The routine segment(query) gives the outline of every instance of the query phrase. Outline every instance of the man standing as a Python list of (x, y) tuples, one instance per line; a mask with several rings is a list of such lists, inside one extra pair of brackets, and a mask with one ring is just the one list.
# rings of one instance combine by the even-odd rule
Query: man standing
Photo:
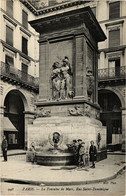
[(89, 149), (90, 158), (90, 162), (92, 162), (92, 164), (91, 168), (95, 168), (95, 164), (97, 152), (96, 146), (94, 146), (94, 141), (89, 142), (91, 143), (90, 150)]
[(8, 144), (6, 138), (6, 136), (3, 136), (3, 139), (1, 147), (3, 152), (4, 161), (7, 161), (7, 150)]

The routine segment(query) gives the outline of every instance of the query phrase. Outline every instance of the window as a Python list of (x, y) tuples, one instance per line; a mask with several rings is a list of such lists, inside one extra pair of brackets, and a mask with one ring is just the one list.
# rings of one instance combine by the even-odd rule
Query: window
[(14, 59), (11, 57), (7, 55), (5, 55), (5, 65), (6, 73), (10, 73), (10, 66), (13, 67), (14, 65)]
[(119, 2), (110, 3), (109, 6), (109, 19), (113, 19), (121, 17), (120, 16), (120, 2), (118, 1)]
[(6, 9), (7, 13), (11, 16), (13, 16), (13, 0), (7, 0), (6, 3)]
[(28, 15), (23, 9), (22, 11), (22, 25), (26, 28), (28, 28)]
[(5, 62), (7, 65), (14, 66), (14, 59), (11, 57), (7, 55), (5, 57)]
[(120, 76), (120, 58), (116, 58), (114, 59), (109, 59), (109, 76), (116, 76), (116, 77)]
[(121, 126), (121, 120), (119, 119), (115, 119), (117, 120), (112, 120), (112, 134), (121, 134), (122, 133)]
[(121, 45), (120, 44), (120, 29), (115, 29), (117, 30), (110, 30), (109, 33), (109, 47), (113, 47)]
[(26, 64), (22, 63), (22, 79), (23, 81), (27, 81), (28, 70), (28, 66)]
[(92, 11), (96, 18), (96, 7), (92, 7), (91, 9)]
[(8, 26), (6, 26), (6, 41), (9, 45), (13, 46), (13, 29), (12, 29)]
[(28, 55), (27, 44), (28, 44), (28, 40), (26, 38), (22, 37), (22, 52), (27, 55)]

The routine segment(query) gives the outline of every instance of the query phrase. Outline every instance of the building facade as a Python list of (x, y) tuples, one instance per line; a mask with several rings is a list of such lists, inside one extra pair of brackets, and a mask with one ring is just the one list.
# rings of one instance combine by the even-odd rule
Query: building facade
[(0, 71), (1, 75), (0, 90), (1, 101), (0, 105), (1, 121), (1, 133), (6, 135), (9, 144), (8, 148), (11, 149), (16, 148), (20, 148), (24, 149), (27, 145), (27, 124), (31, 121), (34, 116), (34, 110), (35, 106), (34, 103), (37, 97), (38, 91), (38, 65), (39, 61), (38, 42), (38, 34), (34, 30), (28, 23), (27, 21), (35, 18), (34, 14), (24, 5), (20, 1), (16, 0), (6, 0), (1, 2), (0, 14), (1, 16), (1, 28), (0, 41), (1, 55)]
[[(122, 145), (123, 151), (124, 149), (125, 136), (125, 118), (126, 112), (125, 103), (126, 89), (125, 85), (126, 67), (126, 12), (125, 14), (126, 6), (126, 2), (124, 1), (113, 0), (105, 1), (63, 0), (25, 0), (19, 0), (15, 1), (10, 0), (6, 1), (2, 1), (1, 10), (1, 21), (2, 26), (1, 39), (1, 46), (2, 50), (1, 57), (2, 61), (1, 66), (1, 95), (2, 99), (1, 106), (1, 115), (7, 118), (9, 110), (10, 106), (8, 106), (9, 100), (15, 105), (16, 101), (21, 103), (20, 98), (22, 101), (21, 107), (20, 105), (19, 113), (23, 113), (22, 121), (24, 120), (24, 131), (23, 143), (27, 143), (27, 124), (29, 120), (25, 120), (33, 117), (34, 107), (34, 101), (38, 92), (37, 78), (39, 74), (38, 63), (39, 55), (37, 39), (38, 41), (38, 35), (27, 22), (35, 19), (39, 19), (40, 16), (45, 15), (49, 16), (64, 12), (64, 9), (69, 10), (76, 10), (77, 7), (81, 7), (90, 6), (92, 10), (103, 30), (107, 38), (106, 41), (99, 43), (99, 56), (98, 65), (99, 69), (98, 73), (99, 83), (99, 92), (98, 96), (99, 104), (101, 109), (100, 118), (104, 126), (107, 126), (107, 142), (108, 148), (120, 149)], [(15, 102), (13, 96), (17, 96)], [(14, 74), (18, 72), (18, 74)]]
[(125, 11), (126, 7), (126, 1), (108, 1), (102, 2), (98, 1), (96, 7), (96, 16), (103, 30), (107, 37), (107, 40), (104, 42), (99, 44), (100, 55), (99, 56), (99, 70), (98, 74), (99, 78), (99, 103), (101, 108), (101, 112), (100, 117), (103, 125), (107, 126), (107, 142), (108, 148), (112, 149), (121, 149), (121, 145), (123, 142), (122, 149), (124, 151), (125, 131), (125, 116), (126, 112), (125, 103), (125, 98), (126, 86), (125, 86), (126, 68), (126, 15)]

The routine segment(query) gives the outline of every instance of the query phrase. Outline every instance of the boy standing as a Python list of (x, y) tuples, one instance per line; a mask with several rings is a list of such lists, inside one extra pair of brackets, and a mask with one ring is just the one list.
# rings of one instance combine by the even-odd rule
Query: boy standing
[(79, 166), (81, 166), (82, 161), (83, 163), (83, 167), (85, 167), (85, 160), (86, 156), (85, 149), (85, 143), (83, 142), (82, 141), (81, 146), (79, 150), (79, 159), (78, 163), (79, 161)]
[(95, 164), (97, 152), (96, 147), (94, 144), (94, 141), (89, 142), (91, 143), (90, 150), (89, 149), (90, 158), (90, 162), (92, 162), (92, 164), (91, 168), (95, 168)]

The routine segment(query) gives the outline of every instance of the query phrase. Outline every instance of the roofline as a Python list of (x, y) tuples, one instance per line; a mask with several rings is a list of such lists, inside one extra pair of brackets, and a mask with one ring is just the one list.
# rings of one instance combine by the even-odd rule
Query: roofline
[(106, 39), (106, 36), (97, 20), (92, 11), (90, 7), (91, 6), (86, 6), (88, 7), (79, 8), (75, 10), (70, 10), (63, 13), (58, 13), (55, 15), (46, 16), (41, 18), (36, 19), (31, 21), (29, 21), (30, 25), (34, 28), (33, 26), (38, 24), (37, 23), (49, 21), (50, 19), (50, 21), (54, 19), (56, 19), (56, 17), (61, 18), (59, 17), (63, 17), (63, 15), (67, 13), (68, 17), (70, 14), (74, 14), (80, 12), (78, 11), (82, 12), (85, 11), (89, 12), (89, 13), (91, 16), (97, 27), (100, 31), (100, 33), (104, 40)]
[[(75, 0), (71, 2), (67, 1), (69, 2), (60, 3), (56, 5), (47, 7), (44, 7), (40, 9), (36, 9), (28, 0), (18, 0), (25, 5), (33, 14), (37, 16), (51, 12), (64, 9), (65, 8), (73, 7), (74, 6), (84, 4), (88, 2), (90, 1), (80, 0)], [(90, 0), (92, 1), (94, 0)]]

